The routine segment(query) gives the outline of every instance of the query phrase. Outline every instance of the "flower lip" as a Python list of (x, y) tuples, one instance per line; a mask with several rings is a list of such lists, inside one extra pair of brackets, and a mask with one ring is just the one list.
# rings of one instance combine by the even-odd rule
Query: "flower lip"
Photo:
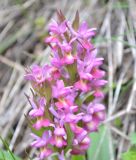
[(54, 134), (58, 136), (62, 136), (66, 135), (66, 133), (64, 129), (65, 128), (60, 127), (56, 127), (54, 131)]

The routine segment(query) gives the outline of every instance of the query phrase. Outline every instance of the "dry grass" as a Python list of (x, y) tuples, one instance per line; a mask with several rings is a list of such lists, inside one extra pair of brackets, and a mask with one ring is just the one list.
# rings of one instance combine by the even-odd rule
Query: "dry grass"
[[(38, 63), (42, 64), (48, 61), (48, 55), (50, 51), (43, 43), (43, 38), (47, 33), (47, 26), (51, 19), (56, 17), (55, 12), (57, 8), (62, 10), (68, 19), (72, 19), (77, 9), (78, 9), (82, 20), (87, 20), (90, 24), (91, 27), (98, 27), (98, 34), (95, 40), (96, 47), (99, 49), (99, 54), (105, 57), (105, 65), (102, 67), (107, 71), (108, 87), (106, 91), (105, 103), (107, 104), (107, 118), (103, 124), (108, 125), (108, 126), (112, 135), (112, 140), (115, 147), (116, 153), (113, 157), (113, 160), (119, 160), (122, 152), (126, 151), (130, 145), (129, 134), (136, 131), (136, 83), (136, 4), (135, 0), (125, 0), (123, 1), (115, 0), (70, 0), (5, 0), (0, 2), (0, 134), (4, 139), (8, 140), (10, 148), (18, 155), (22, 156), (25, 160), (28, 152), (32, 157), (36, 151), (30, 149), (29, 145), (31, 141), (30, 136), (30, 130), (28, 127), (24, 114), (27, 113), (30, 108), (24, 95), (25, 92), (29, 92), (30, 85), (25, 82), (23, 77), (24, 73), (24, 67), (31, 65), (33, 63)], [(118, 118), (121, 122), (119, 127), (114, 123)]]

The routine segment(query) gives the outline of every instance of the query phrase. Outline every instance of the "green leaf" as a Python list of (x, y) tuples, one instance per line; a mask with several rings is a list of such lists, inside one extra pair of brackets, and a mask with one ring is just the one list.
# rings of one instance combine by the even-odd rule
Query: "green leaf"
[(120, 117), (116, 118), (114, 121), (114, 125), (119, 128), (121, 127), (122, 123), (122, 121)]
[[(0, 158), (2, 158), (2, 160), (4, 159), (4, 160), (22, 160), (14, 155), (13, 152), (10, 149), (8, 143), (6, 142), (6, 140), (3, 139), (3, 138), (0, 136), (0, 139), (7, 150), (7, 151), (2, 151), (2, 149), (0, 149), (0, 155), (2, 156)], [(4, 158), (3, 157), (4, 157)], [(1, 160), (1, 159), (0, 160)]]
[[(13, 157), (11, 156), (11, 153), (9, 151), (3, 151), (3, 150), (0, 150), (0, 160), (21, 160), (20, 158), (14, 155), (14, 159), (13, 159)], [(12, 154), (14, 154), (12, 153)]]
[(85, 156), (83, 155), (73, 155), (71, 159), (72, 160), (85, 160)]
[(79, 26), (79, 12), (77, 10), (75, 17), (75, 18), (72, 25), (75, 30), (78, 30)]
[(68, 138), (67, 136), (68, 141), (67, 148), (66, 146), (65, 153), (71, 148), (71, 146), (74, 135), (70, 128), (71, 127), (67, 124), (65, 124), (66, 131), (68, 134), (67, 133)]
[(136, 160), (136, 148), (131, 148), (130, 150), (122, 154), (122, 159), (125, 160)]
[(130, 136), (130, 140), (132, 145), (136, 145), (136, 133), (132, 133)]
[(89, 92), (89, 93), (85, 95), (82, 101), (83, 101), (82, 104), (83, 102), (88, 103), (92, 101), (93, 101), (94, 97), (92, 92)]
[(101, 160), (99, 159), (103, 160), (107, 160), (114, 159), (114, 153), (113, 146), (112, 144), (110, 131), (108, 127), (106, 126), (101, 126), (98, 132), (99, 133), (92, 133), (90, 134), (91, 142), (90, 148), (89, 148), (87, 153), (88, 157), (89, 160)]

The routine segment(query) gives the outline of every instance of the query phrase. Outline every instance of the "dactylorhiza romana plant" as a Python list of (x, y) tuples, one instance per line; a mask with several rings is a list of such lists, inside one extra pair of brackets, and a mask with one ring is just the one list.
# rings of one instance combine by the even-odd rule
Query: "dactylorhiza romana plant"
[(79, 16), (77, 11), (73, 24), (65, 18), (61, 11), (57, 11), (58, 21), (53, 20), (49, 26), (49, 36), (45, 39), (45, 43), (50, 46), (52, 52), (51, 57), (50, 65), (46, 64), (42, 66), (36, 64), (26, 71), (25, 79), (30, 80), (33, 90), (33, 97), (28, 96), (28, 99), (32, 107), (32, 108), (28, 116), (29, 124), (32, 130), (32, 137), (35, 139), (31, 145), (39, 150), (38, 160), (43, 160), (52, 155), (57, 155), (56, 159), (65, 160), (68, 151), (71, 155), (76, 155), (85, 154), (90, 144), (89, 134), (97, 131), (99, 125), (105, 118), (105, 106), (101, 102), (104, 96), (102, 88), (106, 83), (106, 81), (102, 79), (106, 73), (99, 68), (103, 63), (103, 58), (96, 58), (97, 50), (91, 42), (96, 32), (96, 28), (89, 28), (86, 22), (79, 23)]

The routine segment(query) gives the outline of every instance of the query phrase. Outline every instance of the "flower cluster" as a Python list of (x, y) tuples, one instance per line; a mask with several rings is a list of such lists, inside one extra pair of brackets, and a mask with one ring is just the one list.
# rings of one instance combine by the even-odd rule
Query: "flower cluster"
[(88, 148), (90, 144), (90, 140), (89, 135), (92, 132), (96, 132), (101, 121), (105, 120), (105, 108), (103, 104), (101, 104), (101, 100), (104, 96), (102, 90), (101, 91), (102, 86), (106, 84), (106, 81), (102, 79), (106, 73), (99, 68), (103, 62), (103, 58), (96, 58), (97, 51), (92, 43), (92, 39), (96, 33), (96, 29), (94, 28), (89, 29), (87, 23), (83, 22), (80, 26), (79, 21), (79, 16), (77, 11), (73, 24), (67, 21), (61, 11), (57, 13), (58, 15), (58, 22), (53, 20), (49, 27), (49, 36), (45, 40), (46, 44), (50, 45), (52, 52), (51, 57), (51, 61), (50, 65), (46, 65), (42, 66), (34, 65), (29, 69), (26, 70), (25, 78), (31, 82), (34, 92), (32, 97), (27, 97), (32, 107), (31, 111), (29, 113), (29, 117), (32, 131), (32, 135), (35, 140), (32, 144), (32, 146), (40, 149), (39, 159), (42, 160), (47, 157), (54, 153), (58, 153), (58, 159), (63, 160), (65, 159), (65, 155), (68, 151), (72, 154), (84, 154)]

